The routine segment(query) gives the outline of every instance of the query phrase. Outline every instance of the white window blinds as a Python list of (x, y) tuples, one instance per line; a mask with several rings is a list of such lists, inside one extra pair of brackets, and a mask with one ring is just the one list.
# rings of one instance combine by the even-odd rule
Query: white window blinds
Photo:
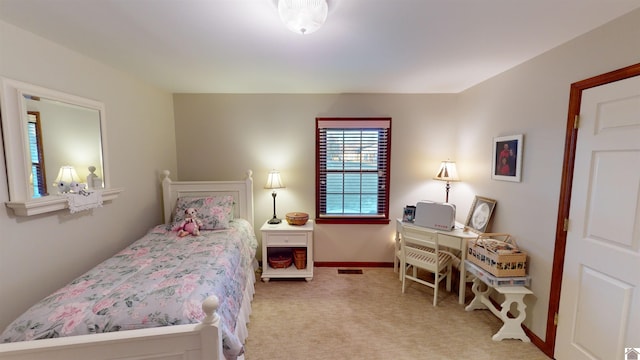
[(40, 134), (39, 113), (33, 112), (28, 112), (28, 118), (29, 120), (27, 125), (29, 144), (29, 150), (32, 167), (30, 181), (33, 187), (33, 197), (35, 198), (47, 195), (47, 186), (45, 182), (45, 178), (44, 169), (41, 136)]
[(317, 220), (330, 219), (388, 220), (391, 118), (317, 118), (317, 149), (316, 160), (317, 170), (316, 177), (317, 191), (316, 196)]

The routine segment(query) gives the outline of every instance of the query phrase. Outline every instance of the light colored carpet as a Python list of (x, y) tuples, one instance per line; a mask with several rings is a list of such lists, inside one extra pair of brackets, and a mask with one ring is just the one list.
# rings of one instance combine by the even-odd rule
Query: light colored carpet
[[(337, 268), (314, 268), (314, 278), (310, 283), (303, 280), (272, 280), (267, 283), (257, 280), (245, 356), (247, 360), (303, 359), (307, 360), (322, 359), (468, 359), (481, 360), (506, 359), (549, 360), (534, 344), (514, 340), (492, 341), (490, 337), (500, 329), (503, 323), (488, 310), (465, 311), (464, 306), (457, 303), (457, 295), (440, 290), (438, 307), (432, 306), (433, 290), (413, 282), (404, 295), (401, 291), (401, 282), (391, 268), (363, 268), (363, 274), (338, 274)], [(474, 296), (468, 291), (468, 301)]]

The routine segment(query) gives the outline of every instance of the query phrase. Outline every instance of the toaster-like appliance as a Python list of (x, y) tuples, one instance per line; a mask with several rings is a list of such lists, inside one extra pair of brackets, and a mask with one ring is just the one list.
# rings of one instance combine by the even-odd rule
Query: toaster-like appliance
[(456, 210), (455, 205), (448, 203), (443, 203), (424, 200), (417, 203), (414, 224), (420, 226), (441, 230), (450, 231), (454, 229), (455, 225), (455, 214)]

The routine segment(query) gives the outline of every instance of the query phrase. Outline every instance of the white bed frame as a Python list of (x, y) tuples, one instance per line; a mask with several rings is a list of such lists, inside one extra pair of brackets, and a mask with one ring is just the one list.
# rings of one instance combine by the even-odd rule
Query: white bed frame
[[(205, 300), (202, 306), (207, 317), (199, 324), (179, 325), (137, 330), (133, 330), (28, 341), (4, 344), (0, 344), (0, 360), (73, 360), (77, 359), (110, 360), (224, 360), (221, 331), (219, 326), (220, 318), (215, 312), (219, 303), (217, 296), (211, 296)], [(218, 195), (233, 195), (235, 201), (234, 216), (246, 219), (253, 225), (254, 220), (252, 171), (248, 170), (244, 181), (191, 181), (175, 182), (170, 180), (168, 171), (164, 171), (162, 181), (163, 194), (164, 222), (169, 223), (178, 197)], [(239, 320), (236, 326), (236, 332), (243, 343), (247, 335), (246, 325), (251, 308), (255, 278), (255, 272), (250, 268)]]

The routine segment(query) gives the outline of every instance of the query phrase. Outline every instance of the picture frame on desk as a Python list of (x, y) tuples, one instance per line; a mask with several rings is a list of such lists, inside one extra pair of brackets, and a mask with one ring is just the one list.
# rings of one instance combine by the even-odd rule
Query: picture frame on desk
[(402, 221), (404, 222), (408, 222), (413, 223), (415, 219), (415, 215), (416, 207), (411, 205), (406, 205), (403, 211), (403, 216)]
[(497, 202), (496, 200), (476, 195), (469, 211), (465, 224), (465, 228), (477, 233), (484, 233), (488, 230), (494, 210), (496, 206)]

